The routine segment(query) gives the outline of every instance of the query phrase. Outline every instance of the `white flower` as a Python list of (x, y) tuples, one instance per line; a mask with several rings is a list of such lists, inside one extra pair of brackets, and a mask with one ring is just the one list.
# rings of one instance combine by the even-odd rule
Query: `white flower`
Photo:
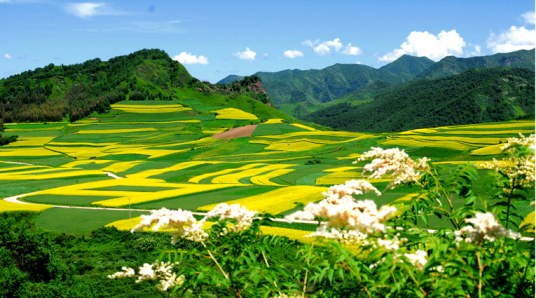
[(407, 254), (409, 253), (404, 254), (404, 255), (411, 264), (418, 270), (423, 270), (427, 262), (427, 255), (426, 251), (421, 250), (417, 250), (414, 254)]
[(455, 232), (457, 242), (464, 240), (463, 236), (465, 236), (465, 240), (468, 243), (480, 243), (486, 240), (493, 241), (498, 238), (507, 237), (516, 239), (522, 236), (518, 233), (505, 228), (496, 221), (494, 214), (489, 212), (487, 213), (476, 213), (474, 218), (464, 220), (468, 223), (472, 224), (472, 226), (466, 226)]
[(112, 279), (124, 277), (132, 277), (136, 274), (135, 273), (134, 269), (125, 267), (122, 267), (122, 270), (126, 272), (117, 272), (111, 275), (108, 275), (108, 278)]
[(326, 228), (333, 228), (341, 230), (354, 230), (364, 234), (385, 233), (385, 225), (382, 223), (389, 218), (397, 209), (391, 206), (383, 206), (378, 212), (375, 202), (371, 200), (359, 201), (350, 200), (344, 201), (336, 201), (338, 204), (333, 204), (331, 200), (325, 199), (316, 204), (312, 203), (307, 204), (304, 210), (287, 216), (286, 219), (293, 219), (298, 218), (302, 219), (321, 218), (326, 218), (330, 221), (326, 224)]
[(190, 211), (184, 211), (180, 209), (176, 211), (169, 210), (165, 208), (159, 209), (161, 210), (151, 211), (151, 215), (141, 215), (142, 221), (130, 231), (133, 232), (143, 229), (143, 227), (149, 227), (153, 226), (153, 231), (157, 231), (161, 228), (168, 229), (172, 235), (172, 244), (179, 238), (183, 238), (194, 241), (205, 241), (208, 235), (202, 228), (202, 223), (197, 223), (197, 221)]
[(241, 206), (238, 204), (229, 205), (225, 203), (222, 203), (213, 208), (200, 222), (200, 224), (211, 218), (215, 217), (219, 217), (219, 220), (227, 219), (228, 218), (237, 220), (238, 222), (232, 225), (228, 228), (229, 232), (238, 232), (247, 230), (252, 223), (254, 216), (258, 213), (255, 211), (249, 211), (245, 206)]
[(397, 148), (387, 149), (372, 147), (370, 151), (364, 153), (355, 163), (362, 161), (373, 159), (371, 163), (366, 165), (363, 170), (363, 176), (365, 177), (367, 173), (373, 172), (369, 177), (369, 179), (379, 179), (384, 175), (391, 173), (390, 177), (394, 179), (386, 186), (386, 190), (393, 189), (397, 186), (410, 182), (414, 182), (418, 183), (422, 175), (422, 174), (416, 170), (425, 170), (429, 169), (427, 162), (431, 161), (426, 157), (418, 160), (418, 162), (413, 161), (402, 149), (402, 151)]
[[(151, 264), (146, 263), (141, 267), (139, 267), (139, 271), (138, 280), (136, 280), (136, 284), (142, 282), (146, 280), (160, 280), (160, 284), (156, 288), (161, 291), (166, 291), (172, 287), (176, 285), (181, 285), (184, 281), (184, 275), (179, 276), (177, 277), (176, 273), (172, 272), (173, 266), (178, 265), (178, 262), (172, 263), (166, 262), (162, 262), (158, 263), (158, 260)], [(125, 277), (135, 277), (135, 271), (131, 268), (121, 267), (126, 272), (118, 272), (112, 275), (107, 276), (111, 279)]]

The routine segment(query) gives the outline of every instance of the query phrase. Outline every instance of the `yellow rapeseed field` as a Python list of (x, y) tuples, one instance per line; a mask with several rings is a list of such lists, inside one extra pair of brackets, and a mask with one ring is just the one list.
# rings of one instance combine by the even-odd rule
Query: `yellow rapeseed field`
[(78, 131), (78, 134), (110, 134), (121, 133), (140, 132), (153, 131), (157, 131), (157, 129), (150, 127), (146, 127), (148, 128), (142, 128), (122, 129), (113, 129), (93, 130), (82, 130)]
[(207, 144), (221, 141), (223, 140), (211, 137), (206, 137), (201, 139), (192, 141), (177, 143), (162, 145), (156, 146), (153, 148), (163, 148), (167, 147), (180, 145), (195, 144)]
[(295, 169), (278, 169), (280, 170), (275, 170), (263, 175), (261, 175), (255, 176), (250, 178), (251, 183), (258, 185), (277, 186), (283, 186), (283, 185), (270, 181), (269, 179), (280, 176), (284, 175), (290, 172), (295, 171)]
[(228, 169), (223, 170), (215, 172), (207, 173), (191, 178), (188, 182), (193, 183), (198, 183), (202, 180), (210, 177), (224, 175), (229, 173), (241, 171), (249, 169), (260, 166), (264, 166), (266, 164), (256, 163), (251, 163), (253, 164), (246, 165), (238, 168)]
[(359, 133), (355, 132), (333, 131), (322, 131), (314, 130), (316, 131), (297, 132), (275, 135), (267, 135), (262, 137), (265, 138), (284, 139), (299, 136), (324, 136), (343, 137), (354, 138), (366, 136), (369, 137), (375, 137), (371, 135), (366, 135)]
[(118, 173), (126, 171), (131, 168), (137, 165), (144, 163), (144, 161), (130, 161), (126, 162), (118, 162), (110, 165), (100, 170), (105, 171), (107, 171), (115, 173)]
[(212, 112), (214, 112), (218, 114), (215, 119), (225, 119), (244, 120), (254, 120), (258, 119), (255, 115), (248, 113), (238, 109), (232, 108), (227, 108), (225, 109), (217, 110)]
[(187, 110), (191, 110), (191, 108), (187, 108), (183, 106), (178, 104), (168, 105), (127, 105), (115, 104), (111, 107), (128, 113), (165, 113), (178, 112)]
[(274, 141), (262, 139), (252, 139), (254, 140), (250, 140), (249, 143), (256, 144), (262, 144), (269, 145), (275, 142), (276, 142), (278, 141)]
[(170, 167), (159, 169), (154, 169), (148, 170), (133, 174), (128, 175), (127, 177), (129, 178), (138, 179), (142, 179), (157, 175), (168, 172), (172, 171), (176, 171), (203, 164), (215, 164), (220, 163), (222, 162), (214, 161), (189, 161), (187, 162), (182, 162)]
[[(363, 177), (361, 172), (349, 171), (348, 172), (342, 171), (334, 172), (325, 176), (320, 177), (316, 179), (315, 185), (327, 185), (344, 184), (346, 181), (354, 179), (355, 180), (365, 179), (367, 178)], [(387, 182), (393, 180), (388, 178), (384, 178), (380, 179), (366, 179), (371, 182)]]
[[(266, 193), (226, 202), (229, 204), (238, 204), (246, 206), (247, 209), (264, 213), (277, 214), (296, 207), (295, 202), (306, 203), (317, 201), (323, 198), (322, 192), (327, 190), (327, 187), (305, 186), (287, 186)], [(217, 204), (212, 204), (199, 208), (199, 210), (211, 211)]]
[(25, 138), (20, 138), (15, 142), (10, 143), (6, 145), (3, 146), (6, 147), (27, 147), (38, 146), (42, 146), (47, 143), (54, 139), (56, 137), (32, 137), (34, 138), (27, 137), (29, 138), (23, 137)]
[(100, 147), (104, 147), (111, 146), (116, 144), (118, 144), (114, 142), (98, 143), (97, 143), (77, 142), (50, 142), (46, 145), (49, 146), (70, 146), (74, 147), (79, 146), (85, 146)]
[(63, 128), (63, 126), (60, 126), (56, 127), (52, 127), (34, 128), (7, 128), (9, 132), (20, 132), (37, 131), (41, 131), (58, 130), (62, 130)]
[(29, 157), (36, 156), (34, 157), (46, 156), (50, 156), (63, 155), (60, 153), (56, 152), (42, 148), (32, 148), (16, 149), (11, 148), (7, 149), (0, 149), (0, 157)]
[(480, 124), (470, 125), (460, 126), (456, 126), (456, 128), (471, 129), (475, 128), (478, 129), (501, 129), (519, 127), (529, 128), (533, 128), (536, 126), (535, 125), (534, 121), (518, 121), (510, 123), (490, 124)]
[(76, 168), (77, 166), (84, 165), (92, 163), (97, 164), (103, 164), (113, 162), (115, 161), (109, 160), (93, 160), (89, 159), (91, 160), (85, 160), (75, 161), (65, 164), (59, 166), (62, 168)]
[(265, 150), (286, 151), (303, 151), (310, 150), (324, 146), (321, 144), (313, 143), (305, 141), (291, 142), (286, 142), (282, 141), (282, 142), (273, 143), (268, 146), (269, 147), (264, 148)]
[(323, 172), (341, 172), (353, 170), (360, 169), (363, 167), (346, 166), (344, 167), (340, 167), (328, 169), (323, 170)]
[(513, 134), (517, 136), (518, 136), (518, 133), (527, 134), (534, 133), (535, 129), (526, 130), (528, 129), (521, 129), (517, 130), (506, 130), (486, 131), (482, 131), (460, 130), (450, 130), (438, 133), (441, 134), (450, 134), (469, 135), (484, 135), (505, 134)]
[(341, 160), (346, 159), (354, 159), (354, 160), (359, 158), (360, 156), (361, 158), (361, 154), (357, 153), (352, 153), (347, 156), (345, 157), (337, 157), (335, 158)]
[(498, 145), (493, 145), (481, 148), (471, 151), (471, 155), (489, 155), (502, 154), (502, 149), (500, 148), (506, 144), (496, 144)]
[(270, 119), (267, 121), (263, 123), (265, 124), (276, 124), (283, 123), (282, 120), (284, 119), (276, 118), (274, 119)]
[(130, 204), (136, 204), (140, 203), (147, 202), (191, 194), (204, 192), (219, 189), (238, 186), (243, 186), (240, 184), (198, 184), (194, 185), (190, 184), (176, 184), (176, 183), (172, 185), (181, 185), (181, 188), (174, 189), (155, 192), (146, 192), (140, 195), (136, 196), (128, 196), (112, 199), (94, 202), (92, 204), (100, 205), (108, 207), (118, 207), (128, 205), (130, 200)]
[(240, 184), (239, 180), (243, 178), (249, 177), (256, 176), (269, 171), (286, 168), (290, 166), (294, 166), (295, 165), (283, 164), (275, 164), (273, 165), (267, 165), (263, 167), (253, 168), (230, 174), (224, 175), (219, 176), (212, 179), (211, 183), (230, 184)]
[[(74, 170), (72, 171), (68, 171), (46, 174), (40, 174), (36, 175), (32, 173), (27, 172), (7, 173), (0, 173), (0, 180), (43, 180), (50, 179), (63, 178), (83, 176), (93, 176), (97, 175), (102, 176), (107, 175), (101, 171), (93, 170)], [(55, 168), (51, 170), (56, 170)]]
[[(39, 168), (45, 168), (45, 166), (31, 166), (25, 165), (23, 166), (18, 166), (12, 167), (0, 168), (0, 173), (3, 172), (9, 172), (14, 171), (25, 170)], [(46, 168), (48, 168), (47, 166)]]
[(50, 205), (36, 204), (31, 204), (15, 203), (2, 200), (0, 200), (0, 212), (21, 211), (31, 211), (38, 212), (54, 207)]
[(311, 131), (315, 131), (317, 130), (308, 126), (297, 123), (295, 123), (291, 124), (291, 125), (301, 128)]
[(427, 133), (434, 133), (438, 132), (434, 129), (428, 129), (424, 128), (426, 129), (418, 129), (407, 131), (402, 132), (399, 134), (410, 134)]

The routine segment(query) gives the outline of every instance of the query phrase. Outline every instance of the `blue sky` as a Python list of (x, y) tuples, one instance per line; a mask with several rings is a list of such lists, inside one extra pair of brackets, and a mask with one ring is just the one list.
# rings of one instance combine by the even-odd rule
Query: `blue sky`
[(405, 54), (428, 57), (436, 62), (446, 56), (469, 57), (534, 48), (536, 41), (534, 1), (457, 1), (416, 1), (298, 0), (267, 0), (123, 1), (74, 2), (38, 0), (0, 0), (0, 78), (51, 64), (73, 64), (96, 58), (105, 60), (146, 48), (158, 48), (164, 50), (174, 59), (184, 64), (193, 76), (214, 83), (230, 74), (249, 75), (259, 71), (278, 71), (288, 69), (321, 69), (337, 63), (350, 64), (359, 63), (378, 68)]

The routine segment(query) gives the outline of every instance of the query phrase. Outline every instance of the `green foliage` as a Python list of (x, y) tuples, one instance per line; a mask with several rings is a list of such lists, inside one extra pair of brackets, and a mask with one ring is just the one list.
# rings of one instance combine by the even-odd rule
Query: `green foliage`
[(0, 146), (3, 146), (13, 142), (16, 142), (18, 137), (18, 135), (13, 135), (6, 137), (0, 135)]
[(535, 49), (531, 50), (521, 50), (509, 53), (500, 53), (488, 56), (464, 58), (458, 58), (451, 56), (446, 57), (434, 64), (424, 71), (417, 75), (416, 79), (429, 78), (439, 78), (459, 74), (471, 68), (487, 68), (500, 67), (523, 68), (535, 71)]
[(528, 113), (534, 113), (534, 71), (518, 68), (492, 68), (490, 69), (470, 69), (458, 75), (433, 80), (425, 79), (402, 85), (396, 90), (377, 95), (372, 103), (355, 106), (344, 103), (327, 108), (308, 115), (305, 120), (338, 129), (355, 131), (386, 132), (404, 131), (419, 128), (501, 121), (512, 119), (516, 114), (513, 105), (519, 106)]

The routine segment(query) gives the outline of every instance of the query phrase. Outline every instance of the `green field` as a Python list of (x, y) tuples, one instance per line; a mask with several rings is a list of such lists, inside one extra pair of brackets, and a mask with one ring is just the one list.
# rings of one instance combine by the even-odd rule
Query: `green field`
[[(209, 132), (226, 130), (245, 125), (257, 124), (259, 120), (216, 120), (213, 111), (234, 106), (219, 106), (216, 99), (184, 91), (190, 95), (178, 101), (163, 101), (121, 102), (117, 104), (158, 106), (180, 103), (195, 110), (167, 113), (131, 113), (115, 110), (101, 117), (95, 113), (91, 118), (70, 124), (64, 123), (6, 125), (6, 136), (12, 128), (29, 140), (34, 137), (49, 137), (53, 139), (43, 146), (61, 154), (56, 156), (15, 156), (27, 147), (0, 147), (0, 161), (19, 161), (46, 166), (41, 168), (0, 162), (0, 196), (5, 197), (34, 192), (38, 193), (21, 199), (28, 202), (68, 206), (94, 206), (93, 202), (137, 196), (132, 208), (140, 209), (179, 208), (194, 211), (207, 205), (251, 197), (281, 188), (293, 186), (317, 186), (321, 184), (318, 179), (325, 176), (334, 177), (330, 169), (348, 166), (361, 154), (375, 147), (404, 149), (413, 158), (429, 157), (434, 162), (456, 162), (444, 166), (453, 170), (459, 162), (476, 161), (488, 161), (506, 156), (498, 151), (490, 155), (470, 154), (475, 150), (503, 142), (509, 137), (516, 137), (519, 130), (526, 135), (534, 132), (534, 122), (524, 121), (437, 128), (399, 133), (377, 134), (364, 134), (316, 130), (312, 131), (285, 123), (258, 124), (250, 137), (216, 140)], [(124, 217), (125, 212), (53, 208), (47, 210), (36, 219), (37, 225), (50, 230), (80, 235)], [(359, 199), (372, 199), (379, 205), (387, 204), (417, 189), (399, 189), (380, 196), (366, 194)], [(242, 186), (220, 184), (223, 188), (202, 188), (212, 185), (221, 175), (239, 182)], [(449, 224), (445, 221), (432, 218), (427, 226), (435, 229)], [(103, 175), (103, 171), (110, 171), (127, 178), (117, 180)], [(41, 190), (72, 186), (51, 194), (39, 194)], [(525, 216), (530, 209), (522, 204), (516, 209), (520, 216)], [(478, 179), (476, 191), (483, 191), (484, 179)], [(54, 176), (72, 172), (80, 173), (80, 176), (66, 177)], [(118, 195), (110, 196), (94, 195), (106, 191), (113, 191)], [(373, 182), (382, 190), (388, 182)], [(280, 214), (286, 214), (300, 209), (291, 207)], [(479, 169), (479, 176), (486, 177), (486, 171)], [(267, 199), (266, 203), (279, 200), (275, 197)], [(266, 112), (258, 106), (259, 116)], [(454, 200), (455, 207), (464, 202)], [(365, 162), (353, 166), (364, 167)], [(339, 183), (344, 183), (344, 178), (338, 178)], [(353, 174), (343, 172), (341, 177)], [(84, 224), (89, 219), (92, 225)], [(36, 181), (40, 177), (50, 177)]]

